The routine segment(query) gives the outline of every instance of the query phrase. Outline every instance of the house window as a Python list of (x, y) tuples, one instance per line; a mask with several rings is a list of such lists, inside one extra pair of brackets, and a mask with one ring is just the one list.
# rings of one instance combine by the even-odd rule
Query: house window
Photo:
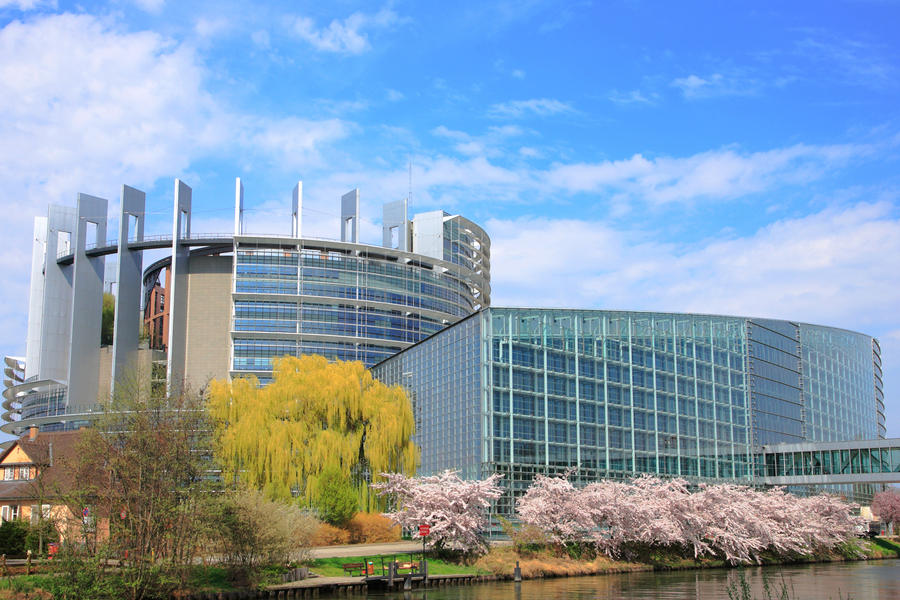
[(10, 506), (10, 520), (14, 520), (18, 519), (19, 515), (19, 506), (17, 505), (14, 505)]
[(0, 520), (1, 518), (4, 522), (9, 520), (9, 516), (10, 508), (8, 505), (3, 505), (0, 509)]
[(4, 470), (4, 480), (10, 481), (9, 480), (14, 480), (14, 468), (12, 467), (6, 467)]
[(30, 480), (30, 466), (20, 466), (19, 469), (19, 480)]
[(37, 523), (41, 517), (44, 519), (49, 519), (50, 517), (51, 505), (47, 504), (41, 505), (31, 505), (31, 512), (30, 519), (32, 524)]

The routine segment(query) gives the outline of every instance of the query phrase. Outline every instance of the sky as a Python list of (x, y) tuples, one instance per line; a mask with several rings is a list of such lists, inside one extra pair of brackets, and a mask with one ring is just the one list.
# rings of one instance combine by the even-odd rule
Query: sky
[(481, 223), (491, 237), (493, 305), (681, 311), (788, 319), (861, 331), (879, 339), (885, 368), (888, 436), (900, 436), (900, 41), (900, 3), (889, 0), (810, 2), (479, 1), (473, 2), (270, 2), (123, 0), (107, 3), (0, 0), (0, 269), (0, 354), (24, 355), (32, 224), (50, 203), (73, 205), (79, 191), (107, 198), (114, 218), (123, 183), (148, 192), (148, 235), (171, 233), (173, 179), (180, 178), (193, 188), (193, 232), (233, 231), (235, 176), (245, 184), (245, 232), (289, 234), (291, 189), (303, 180), (305, 236), (339, 237), (340, 194), (360, 188), (363, 242), (380, 243), (381, 204), (409, 196), (411, 214), (441, 208)]

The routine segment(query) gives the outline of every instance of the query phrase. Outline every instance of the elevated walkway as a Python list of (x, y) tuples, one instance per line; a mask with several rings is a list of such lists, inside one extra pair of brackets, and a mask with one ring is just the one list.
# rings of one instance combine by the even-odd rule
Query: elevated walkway
[(782, 486), (796, 485), (900, 483), (900, 438), (834, 442), (810, 442), (768, 445), (758, 449), (755, 458), (755, 483)]
[[(185, 246), (219, 246), (234, 245), (234, 235), (226, 233), (199, 233), (188, 236), (179, 242)], [(146, 236), (139, 240), (128, 240), (127, 247), (132, 250), (139, 250), (171, 248), (173, 243), (172, 235), (157, 235), (153, 236)], [(108, 240), (104, 245), (86, 244), (85, 249), (85, 254), (90, 257), (96, 257), (110, 255), (118, 252), (118, 243), (117, 239)], [(68, 247), (58, 251), (57, 258), (57, 263), (62, 265), (71, 264), (74, 259), (74, 254)]]

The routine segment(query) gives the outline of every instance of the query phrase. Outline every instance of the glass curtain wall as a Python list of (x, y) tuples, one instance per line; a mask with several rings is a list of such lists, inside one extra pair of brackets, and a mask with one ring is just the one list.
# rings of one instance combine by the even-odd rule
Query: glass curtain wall
[(411, 254), (400, 257), (375, 253), (368, 249), (331, 248), (320, 243), (316, 248), (292, 246), (265, 248), (237, 246), (235, 265), (233, 330), (234, 350), (231, 368), (233, 372), (254, 372), (267, 383), (272, 359), (282, 355), (321, 354), (331, 359), (358, 360), (370, 366), (440, 330), (447, 324), (472, 313), (478, 305), (471, 288), (462, 277)]
[[(485, 389), (488, 420), (484, 472), (503, 472), (515, 495), (525, 490), (535, 473), (574, 471), (575, 480), (587, 481), (643, 473), (714, 479), (751, 480), (747, 387), (744, 372), (746, 345), (744, 320), (738, 318), (615, 312), (492, 308), (482, 313), (487, 364)], [(512, 511), (512, 504), (497, 507), (502, 514)], [(513, 495), (500, 501), (511, 504)]]
[(800, 335), (803, 357), (803, 377), (804, 403), (807, 413), (807, 439), (817, 441), (872, 439), (884, 436), (883, 393), (880, 386), (880, 357), (873, 349), (872, 337), (839, 329), (800, 324)]

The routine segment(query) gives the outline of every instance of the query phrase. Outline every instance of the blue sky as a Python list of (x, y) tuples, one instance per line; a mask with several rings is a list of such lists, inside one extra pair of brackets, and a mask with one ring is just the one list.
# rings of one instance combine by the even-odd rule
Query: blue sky
[(260, 6), (230, 2), (119, 1), (106, 4), (0, 0), (0, 163), (4, 285), (0, 290), (0, 353), (24, 354), (31, 221), (51, 203), (73, 204), (77, 191), (110, 198), (112, 215), (123, 182), (147, 190), (151, 213), (148, 235), (170, 230), (172, 180), (179, 176), (194, 188), (194, 232), (232, 230), (234, 176), (244, 180), (247, 230), (289, 234), (290, 190), (299, 178), (304, 182), (304, 232), (333, 238), (337, 232), (340, 194), (361, 188), (364, 242), (380, 241), (380, 203), (407, 196), (412, 162), (411, 213), (444, 207), (481, 223), (492, 237), (493, 304), (689, 311), (787, 318), (863, 331), (880, 338), (885, 364), (889, 435), (900, 436), (900, 230), (898, 155), (900, 144), (900, 4), (891, 1), (702, 3), (696, 2), (511, 2), (431, 3), (275, 2)]

